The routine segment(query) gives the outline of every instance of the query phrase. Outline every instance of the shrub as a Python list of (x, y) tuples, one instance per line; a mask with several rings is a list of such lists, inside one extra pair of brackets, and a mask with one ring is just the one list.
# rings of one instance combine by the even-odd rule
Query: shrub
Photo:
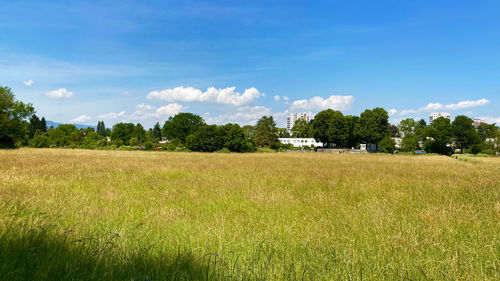
[(379, 146), (381, 152), (386, 153), (393, 153), (395, 149), (395, 142), (390, 136), (386, 136), (380, 141)]
[(131, 138), (129, 142), (131, 146), (135, 146), (139, 145), (139, 139), (136, 137), (132, 137), (134, 138)]
[(44, 134), (39, 134), (41, 135), (37, 135), (31, 140), (30, 144), (32, 147), (39, 148), (45, 148), (50, 146), (50, 139)]
[(482, 150), (481, 146), (479, 144), (475, 144), (471, 146), (471, 150), (470, 148), (472, 154), (477, 154), (481, 152)]

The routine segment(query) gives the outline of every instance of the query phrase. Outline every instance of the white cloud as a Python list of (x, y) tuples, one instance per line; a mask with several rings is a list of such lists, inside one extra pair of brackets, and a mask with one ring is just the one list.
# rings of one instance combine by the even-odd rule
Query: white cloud
[(291, 110), (322, 110), (326, 109), (343, 110), (348, 109), (351, 107), (355, 100), (353, 96), (341, 96), (333, 95), (326, 99), (318, 96), (313, 97), (309, 99), (298, 100), (293, 102), (291, 106)]
[(390, 109), (388, 112), (389, 115), (394, 115), (399, 111), (395, 109), (394, 109)]
[(280, 96), (279, 95), (275, 95), (274, 97), (273, 95), (274, 100), (278, 102), (279, 100), (280, 102)]
[(160, 100), (170, 102), (180, 101), (183, 102), (204, 102), (239, 106), (247, 104), (264, 95), (255, 88), (248, 88), (242, 93), (235, 92), (236, 87), (229, 87), (222, 89), (217, 89), (213, 87), (210, 87), (204, 92), (198, 89), (191, 87), (185, 87), (181, 86), (175, 88), (158, 91), (151, 91), (146, 97), (150, 99)]
[(71, 92), (64, 88), (60, 88), (60, 89), (44, 92), (47, 97), (59, 99), (62, 98), (70, 98), (74, 96), (73, 92)]
[(71, 120), (70, 119), (70, 123), (84, 123), (93, 119), (89, 116), (85, 115), (81, 115), (81, 116), (75, 118)]
[(120, 119), (124, 122), (128, 122), (132, 121), (152, 119), (159, 119), (164, 118), (175, 115), (186, 110), (188, 107), (175, 103), (168, 104), (164, 106), (157, 108), (153, 106), (142, 103), (137, 105), (136, 106), (136, 110), (132, 113), (127, 115), (125, 111), (117, 112), (112, 112), (96, 116), (101, 119)]
[(139, 119), (158, 118), (162, 118), (172, 116), (186, 110), (189, 107), (186, 107), (176, 103), (167, 104), (167, 105), (156, 108), (153, 106), (142, 103), (136, 106), (136, 111), (129, 116), (130, 119), (135, 120)]
[(175, 115), (187, 109), (187, 107), (185, 107), (179, 104), (175, 103), (171, 104), (169, 104), (161, 107), (157, 109), (154, 115), (159, 118), (162, 117), (174, 116)]
[(483, 116), (481, 117), (476, 117), (479, 119), (484, 121), (489, 124), (497, 123), (495, 124), (500, 125), (500, 115), (499, 117)]
[(210, 115), (206, 113), (205, 119), (208, 124), (223, 124), (231, 122), (232, 123), (238, 123), (242, 125), (250, 124), (254, 124), (263, 116), (269, 116), (273, 114), (270, 108), (263, 106), (245, 106), (237, 108), (234, 112), (219, 115), (215, 117), (210, 117)]
[(98, 118), (107, 119), (116, 119), (125, 117), (126, 115), (125, 111), (120, 111), (122, 112), (115, 113), (113, 112), (105, 114), (99, 115)]
[(474, 107), (482, 106), (490, 103), (490, 101), (486, 99), (482, 99), (473, 101), (467, 100), (469, 101), (461, 101), (455, 104), (449, 104), (443, 105), (440, 103), (429, 103), (425, 106), (415, 110), (416, 109), (403, 110), (399, 113), (402, 115), (413, 114), (421, 112), (426, 112), (442, 110), (456, 110), (469, 108)]
[(142, 103), (138, 105), (137, 104), (136, 109), (141, 110), (143, 110), (148, 111), (153, 109), (153, 106), (144, 104), (145, 103)]
[(25, 84), (23, 85), (26, 85), (28, 87), (32, 86), (34, 82), (33, 80), (29, 80), (27, 81), (22, 82)]

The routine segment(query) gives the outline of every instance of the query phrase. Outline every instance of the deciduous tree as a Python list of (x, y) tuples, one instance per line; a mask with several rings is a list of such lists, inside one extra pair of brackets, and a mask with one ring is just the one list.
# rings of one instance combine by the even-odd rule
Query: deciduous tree
[(205, 125), (204, 119), (195, 114), (189, 113), (181, 113), (169, 118), (165, 123), (163, 127), (162, 135), (170, 140), (179, 139), (183, 144), (185, 141), (187, 136), (197, 131), (201, 126)]
[(365, 110), (360, 116), (359, 122), (357, 128), (357, 132), (362, 142), (378, 144), (383, 138), (389, 135), (388, 122), (388, 113), (382, 108), (375, 108), (372, 110)]
[(24, 120), (34, 114), (34, 109), (32, 105), (28, 103), (28, 104), (16, 100), (10, 88), (0, 86), (0, 147), (14, 147), (19, 142), (23, 140), (26, 134), (27, 124)]

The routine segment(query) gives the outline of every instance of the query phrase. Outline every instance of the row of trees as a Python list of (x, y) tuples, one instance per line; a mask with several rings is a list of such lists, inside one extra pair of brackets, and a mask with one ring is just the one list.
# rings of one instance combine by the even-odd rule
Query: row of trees
[(398, 136), (402, 137), (401, 149), (404, 151), (413, 151), (419, 149), (423, 149), (427, 152), (443, 154), (449, 155), (455, 151), (460, 152), (464, 152), (477, 153), (482, 152), (491, 154), (494, 153), (500, 136), (499, 128), (494, 124), (481, 124), (476, 128), (473, 124), (473, 120), (466, 116), (461, 115), (456, 117), (452, 122), (449, 119), (441, 117), (427, 125), (425, 120), (416, 121), (413, 119), (406, 119), (401, 121), (398, 130)]
[[(421, 149), (431, 153), (450, 154), (455, 149), (472, 152), (494, 152), (495, 144), (490, 141), (499, 137), (499, 129), (495, 125), (483, 124), (476, 128), (471, 119), (465, 116), (457, 116), (453, 122), (445, 118), (438, 118), (428, 125), (424, 120), (405, 119), (397, 126), (389, 124), (388, 113), (382, 108), (366, 109), (360, 116), (344, 115), (339, 111), (329, 109), (319, 112), (311, 123), (300, 119), (295, 123), (290, 133), (286, 129), (278, 128), (272, 116), (263, 116), (255, 126), (248, 125), (241, 127), (237, 124), (215, 125), (207, 125), (201, 116), (190, 113), (180, 113), (168, 119), (163, 125), (156, 123), (153, 128), (147, 130), (139, 123), (118, 123), (107, 129), (103, 121), (99, 121), (96, 128), (78, 129), (73, 125), (67, 124), (52, 128), (47, 128), (46, 120), (35, 115), (33, 106), (16, 100), (9, 87), (0, 87), (0, 147), (10, 147), (27, 145), (38, 147), (122, 148), (142, 146), (151, 149), (159, 146), (171, 150), (185, 150), (211, 152), (223, 149), (235, 152), (250, 152), (262, 148), (276, 149), (292, 147), (283, 145), (279, 142), (278, 137), (293, 137), (314, 138), (326, 147), (358, 147), (362, 143), (373, 143), (383, 152), (392, 153), (395, 149), (395, 143), (391, 137), (402, 137), (401, 150), (411, 152)], [(160, 140), (167, 140), (167, 144), (160, 144)]]

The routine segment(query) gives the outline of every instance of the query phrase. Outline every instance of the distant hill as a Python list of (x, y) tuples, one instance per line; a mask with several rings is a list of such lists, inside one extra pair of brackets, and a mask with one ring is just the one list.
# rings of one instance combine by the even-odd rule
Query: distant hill
[[(62, 123), (59, 123), (47, 120), (46, 122), (47, 126), (47, 128), (50, 128), (52, 126), (55, 128), (60, 125), (62, 125)], [(95, 126), (79, 124), (72, 124), (74, 125), (79, 129), (85, 129), (89, 127), (96, 129), (97, 127)]]

